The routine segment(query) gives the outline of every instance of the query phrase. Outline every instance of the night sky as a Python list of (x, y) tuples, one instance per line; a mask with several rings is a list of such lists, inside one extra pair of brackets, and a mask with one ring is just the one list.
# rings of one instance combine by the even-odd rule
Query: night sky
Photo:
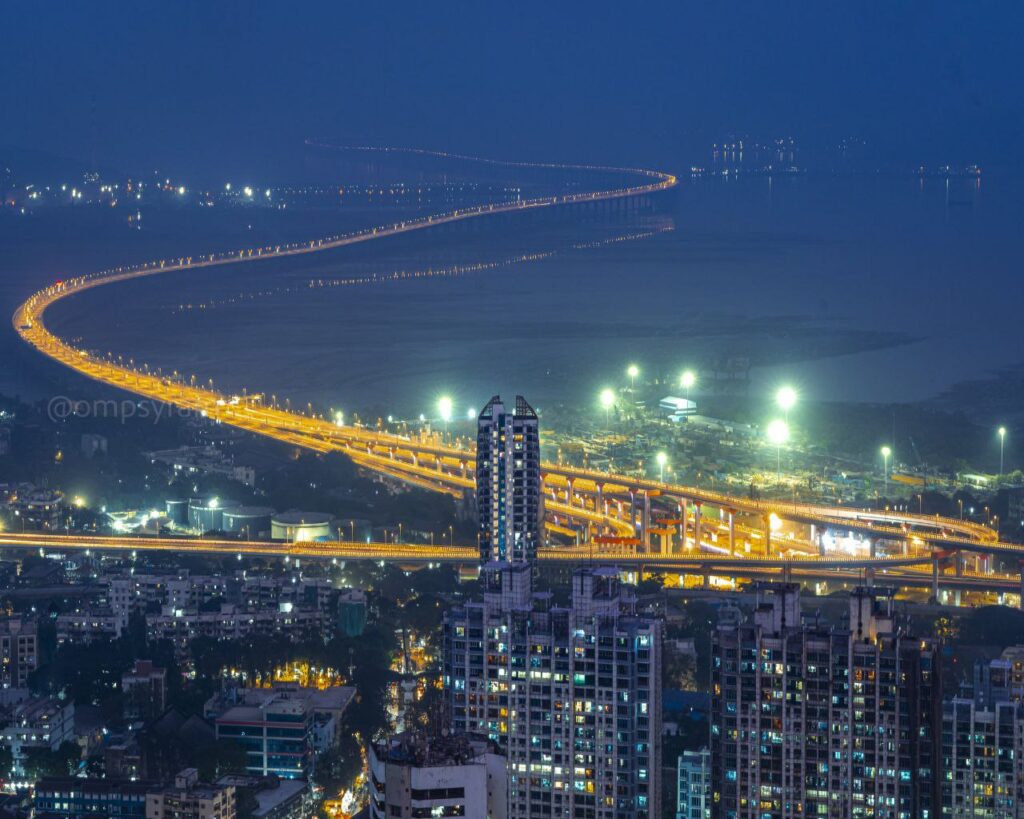
[(123, 170), (155, 167), (193, 176), (245, 172), (286, 177), (304, 138), (321, 134), (355, 142), (427, 145), (503, 156), (657, 163), (684, 167), (731, 131), (763, 138), (792, 133), (807, 147), (826, 149), (845, 136), (865, 138), (879, 160), (902, 163), (941, 162), (1018, 166), (1022, 127), (1022, 4), (1015, 2), (810, 2), (476, 3), (270, 2), (190, 0), (175, 2), (36, 1), (0, 5), (2, 146), (26, 147), (88, 160), (94, 151), (101, 165)]

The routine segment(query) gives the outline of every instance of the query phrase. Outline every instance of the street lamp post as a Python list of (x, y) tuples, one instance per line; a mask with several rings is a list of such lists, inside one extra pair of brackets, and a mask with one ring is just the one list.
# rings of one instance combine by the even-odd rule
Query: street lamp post
[(777, 479), (781, 479), (781, 447), (789, 440), (789, 427), (785, 420), (781, 419), (775, 419), (768, 424), (767, 431), (768, 441), (777, 447)]
[(657, 463), (660, 471), (660, 482), (664, 484), (664, 473), (667, 462), (667, 456), (665, 452), (658, 452), (656, 458)]
[(452, 399), (446, 395), (440, 398), (438, 402), (438, 408), (440, 416), (444, 423), (445, 435), (447, 439), (448, 431), (448, 425), (452, 417), (453, 405)]
[(631, 383), (631, 391), (635, 390), (635, 381), (639, 373), (639, 369), (637, 365), (631, 364), (627, 369), (627, 375), (629, 376)]
[(615, 393), (609, 388), (605, 388), (600, 395), (600, 402), (606, 413), (606, 426), (610, 426), (610, 411), (615, 402)]
[(884, 446), (880, 449), (883, 460), (883, 465), (884, 487), (887, 495), (888, 490), (888, 462), (892, 452), (890, 446)]
[(1000, 443), (1000, 459), (999, 476), (1002, 477), (1004, 470), (1004, 449), (1006, 433), (1006, 429), (1003, 425), (998, 428), (998, 432)]
[(680, 384), (684, 390), (684, 396), (688, 401), (689, 397), (689, 390), (694, 386), (696, 379), (695, 373), (691, 370), (686, 370), (681, 374)]

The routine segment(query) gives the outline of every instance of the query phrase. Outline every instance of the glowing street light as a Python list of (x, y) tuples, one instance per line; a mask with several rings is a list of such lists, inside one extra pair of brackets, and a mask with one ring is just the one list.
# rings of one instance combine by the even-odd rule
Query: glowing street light
[(684, 397), (688, 399), (689, 391), (694, 385), (696, 381), (696, 374), (691, 370), (686, 370), (681, 374), (680, 384), (684, 391)]
[(664, 471), (668, 460), (666, 452), (657, 452), (656, 461), (659, 467), (660, 473), (660, 482), (664, 483)]
[(605, 388), (600, 394), (600, 402), (606, 413), (606, 425), (610, 425), (610, 411), (615, 403), (615, 394), (613, 390), (609, 388)]
[(998, 434), (1000, 442), (1000, 461), (999, 476), (1001, 477), (1004, 471), (1004, 449), (1006, 433), (1006, 429), (1003, 425), (998, 428)]
[(452, 400), (449, 396), (445, 395), (438, 400), (438, 410), (441, 418), (445, 425), (445, 433), (447, 436), (448, 428), (448, 424), (452, 418), (453, 404)]
[(784, 419), (774, 419), (767, 425), (766, 434), (769, 442), (777, 448), (777, 477), (781, 477), (781, 447), (789, 440), (790, 432), (788, 425)]
[(637, 365), (631, 364), (627, 369), (627, 374), (631, 381), (631, 391), (635, 386), (635, 380), (638, 376), (640, 371)]
[(475, 419), (476, 415), (476, 411), (473, 407), (469, 407), (467, 411), (467, 419), (471, 421)]
[(783, 386), (776, 392), (776, 402), (778, 406), (785, 414), (787, 421), (789, 412), (796, 405), (798, 397), (796, 390), (790, 386)]
[(884, 484), (886, 495), (888, 490), (888, 467), (889, 459), (892, 453), (891, 448), (886, 445), (881, 447), (880, 451), (883, 459), (883, 464)]

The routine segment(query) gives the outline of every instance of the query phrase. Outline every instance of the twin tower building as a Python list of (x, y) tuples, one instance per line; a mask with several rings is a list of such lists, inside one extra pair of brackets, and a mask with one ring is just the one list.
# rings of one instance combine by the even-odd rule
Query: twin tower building
[(519, 819), (657, 819), (661, 814), (661, 621), (637, 615), (633, 587), (622, 584), (615, 568), (579, 568), (572, 575), (571, 603), (559, 606), (550, 592), (534, 591), (534, 562), (545, 533), (538, 415), (520, 395), (509, 408), (495, 395), (478, 418), (476, 477), (483, 598), (451, 609), (445, 619), (444, 678), (451, 728), (456, 734), (484, 736), (496, 745), (507, 762), (507, 790), (497, 790), (501, 803), (488, 806), (488, 814)]

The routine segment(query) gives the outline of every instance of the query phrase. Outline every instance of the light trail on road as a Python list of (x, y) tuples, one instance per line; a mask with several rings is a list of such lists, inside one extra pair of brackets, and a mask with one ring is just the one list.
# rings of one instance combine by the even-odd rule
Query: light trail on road
[[(264, 405), (258, 397), (229, 396), (162, 373), (106, 361), (72, 345), (50, 332), (44, 324), (44, 312), (53, 303), (92, 288), (164, 273), (314, 253), (466, 220), (557, 206), (567, 206), (648, 196), (673, 188), (678, 182), (671, 174), (641, 169), (507, 162), (413, 150), (422, 154), (518, 167), (553, 168), (640, 176), (634, 186), (463, 208), (341, 235), (286, 245), (160, 260), (134, 267), (124, 267), (58, 282), (30, 296), (15, 312), (12, 323), (23, 340), (42, 353), (89, 378), (138, 395), (200, 413), (210, 419), (312, 451), (345, 453), (359, 466), (423, 488), (459, 496), (474, 489), (474, 453), (436, 441), (414, 439)], [(769, 518), (774, 517), (815, 527), (856, 532), (868, 538), (902, 542), (909, 553), (911, 540), (938, 554), (942, 549), (1024, 559), (1024, 545), (999, 542), (993, 530), (972, 522), (894, 512), (879, 512), (772, 500), (760, 501), (704, 489), (554, 463), (541, 465), (546, 490), (563, 491), (566, 503), (547, 502), (549, 513), (588, 527), (597, 526), (627, 540), (641, 528), (642, 547), (629, 552), (542, 550), (544, 555), (557, 553), (578, 561), (593, 557), (624, 562), (694, 565), (694, 557), (650, 552), (649, 531), (637, 518), (644, 503), (649, 515), (650, 501), (709, 506), (763, 523), (765, 551), (770, 550)], [(837, 569), (835, 556), (814, 555), (796, 560), (757, 563), (763, 569), (817, 562)], [(241, 543), (204, 541), (189, 547), (204, 551), (246, 552)], [(432, 546), (434, 560), (475, 561), (475, 549), (447, 552)], [(716, 555), (703, 565), (742, 565), (753, 558), (744, 554)], [(357, 544), (322, 546), (323, 556), (356, 555)], [(377, 549), (382, 559), (400, 559), (396, 553), (372, 543), (357, 553), (370, 560)], [(915, 566), (934, 560), (931, 553), (913, 556), (917, 563), (901, 564), (908, 577)], [(695, 516), (693, 546), (707, 548)], [(427, 554), (408, 552), (405, 559), (427, 559)], [(165, 548), (148, 541), (133, 548)]]

